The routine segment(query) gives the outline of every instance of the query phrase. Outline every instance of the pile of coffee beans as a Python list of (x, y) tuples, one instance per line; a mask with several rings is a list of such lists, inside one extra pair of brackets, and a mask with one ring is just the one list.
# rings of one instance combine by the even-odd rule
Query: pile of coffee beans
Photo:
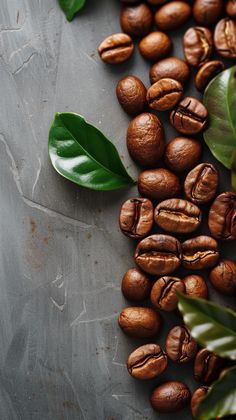
[[(133, 0), (121, 0), (120, 24), (123, 32), (108, 36), (97, 48), (101, 58), (107, 64), (118, 64), (130, 59), (135, 47), (134, 39), (138, 40), (138, 48), (141, 55), (152, 63), (149, 74), (151, 86), (147, 89), (141, 80), (133, 75), (128, 75), (119, 81), (116, 88), (117, 98), (124, 111), (133, 117), (127, 129), (127, 146), (130, 156), (142, 169), (138, 178), (138, 190), (141, 196), (128, 199), (121, 207), (119, 221), (121, 231), (128, 237), (137, 241), (134, 257), (135, 267), (128, 270), (122, 279), (122, 291), (125, 298), (137, 305), (124, 308), (119, 317), (119, 326), (127, 335), (145, 339), (155, 338), (161, 327), (161, 311), (177, 311), (177, 291), (193, 297), (208, 298), (208, 284), (196, 270), (209, 269), (209, 280), (216, 290), (226, 295), (236, 294), (236, 263), (228, 259), (221, 259), (218, 240), (236, 240), (236, 194), (232, 192), (218, 193), (219, 174), (215, 165), (201, 161), (202, 143), (194, 137), (206, 128), (208, 121), (208, 110), (197, 98), (184, 95), (184, 89), (191, 76), (191, 67), (197, 69), (194, 81), (197, 89), (202, 92), (212, 78), (226, 68), (222, 59), (236, 59), (236, 0), (196, 0), (190, 3), (186, 1), (148, 0), (144, 2)], [(200, 349), (183, 322), (179, 313), (180, 322), (170, 330), (166, 337), (165, 348), (154, 342), (140, 346), (128, 356), (127, 367), (129, 374), (136, 379), (147, 380), (161, 375), (167, 368), (170, 361), (179, 364), (194, 360), (193, 374), (196, 381), (202, 384), (192, 396), (187, 386), (179, 381), (164, 382), (155, 389), (150, 397), (151, 407), (160, 412), (174, 412), (185, 407), (190, 401), (193, 418), (200, 401), (206, 393), (211, 382), (217, 378), (224, 367), (223, 360), (206, 349)], [(191, 16), (197, 24), (187, 29), (183, 36), (183, 46), (185, 61), (171, 55), (172, 43), (169, 31), (181, 27)], [(161, 112), (170, 111), (169, 121), (179, 134), (166, 145), (164, 127), (159, 117), (149, 110)], [(203, 235), (196, 234), (206, 215), (208, 219), (208, 231)], [(176, 277), (174, 273), (180, 266), (189, 271), (183, 278)], [(139, 304), (148, 299), (150, 303), (145, 307)], [(211, 58), (214, 50), (219, 57)]]

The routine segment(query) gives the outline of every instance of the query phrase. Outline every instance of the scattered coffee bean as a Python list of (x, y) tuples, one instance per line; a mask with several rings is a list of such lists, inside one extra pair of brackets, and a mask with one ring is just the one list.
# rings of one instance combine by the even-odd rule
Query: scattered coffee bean
[(236, 1), (234, 0), (228, 0), (226, 3), (226, 12), (228, 15), (230, 17), (235, 19), (236, 17)]
[(168, 57), (157, 62), (151, 67), (149, 75), (151, 84), (153, 84), (159, 80), (163, 78), (170, 78), (179, 81), (183, 86), (190, 77), (190, 70), (189, 66), (185, 61), (180, 59), (176, 57)]
[(206, 395), (208, 391), (208, 387), (204, 386), (202, 386), (196, 390), (195, 391), (192, 396), (191, 401), (191, 410), (193, 418), (195, 418), (196, 417), (197, 409), (201, 401)]
[(200, 159), (202, 152), (202, 147), (200, 142), (194, 139), (183, 137), (176, 137), (167, 144), (164, 155), (164, 159), (166, 164), (172, 171), (177, 172), (181, 172), (189, 170), (197, 164)]
[(98, 48), (98, 51), (102, 60), (107, 63), (112, 64), (118, 64), (123, 62), (127, 60), (132, 54), (134, 49), (134, 45), (129, 35), (122, 33), (118, 33), (108, 37), (102, 42)]
[(127, 368), (130, 375), (137, 379), (145, 380), (154, 378), (158, 376), (166, 370), (168, 363), (167, 356), (160, 346), (156, 344), (148, 344), (141, 346), (132, 352), (129, 356), (127, 362)]
[(146, 105), (146, 95), (147, 91), (144, 85), (141, 80), (134, 76), (126, 76), (118, 82), (116, 89), (116, 93), (118, 100), (120, 104), (127, 113), (131, 115), (136, 115), (142, 112)]
[(206, 108), (198, 99), (191, 97), (185, 97), (177, 106), (171, 113), (170, 118), (170, 122), (173, 127), (177, 129), (180, 133), (185, 134), (196, 134), (203, 130), (207, 123), (208, 112)]
[(233, 59), (236, 58), (236, 21), (232, 19), (228, 18), (224, 18), (218, 22), (215, 28), (214, 35), (214, 41), (215, 47), (217, 51), (221, 56), (229, 59)]
[(225, 67), (223, 62), (219, 60), (214, 60), (206, 63), (201, 66), (197, 73), (195, 77), (195, 85), (198, 90), (201, 91), (205, 90), (206, 87), (211, 80), (218, 74), (223, 71)]
[(121, 286), (122, 292), (126, 299), (133, 301), (142, 301), (148, 298), (149, 298), (151, 289), (151, 282), (148, 276), (140, 270), (137, 268), (130, 268), (125, 274), (122, 280), (122, 284)]
[(223, 11), (224, 4), (223, 0), (195, 0), (194, 4), (193, 5), (193, 14), (194, 18), (198, 24), (205, 26), (208, 26), (216, 23), (221, 15)]
[(181, 279), (175, 277), (171, 277), (165, 276), (158, 279), (154, 284), (152, 288), (150, 298), (153, 306), (159, 309), (166, 311), (172, 311), (176, 309), (178, 304), (178, 299), (176, 293), (178, 291), (184, 293), (185, 291), (185, 286)]
[(216, 194), (217, 188), (218, 188), (219, 178), (218, 172), (215, 166), (211, 164), (207, 163), (201, 163), (189, 172), (185, 180), (184, 186), (184, 190), (187, 198), (191, 201), (197, 204), (204, 204), (212, 200)]
[(191, 274), (185, 277), (184, 276), (183, 282), (185, 285), (185, 294), (191, 297), (194, 297), (206, 299), (208, 298), (208, 288), (206, 282), (203, 277), (198, 275)]
[(153, 224), (153, 206), (150, 200), (143, 198), (131, 198), (125, 202), (122, 206), (120, 211), (119, 222), (121, 231), (127, 236), (137, 239), (141, 238), (147, 235), (151, 229)]
[(171, 109), (179, 102), (183, 95), (183, 88), (181, 84), (176, 80), (168, 78), (163, 78), (158, 81), (151, 86), (147, 92), (147, 101), (150, 107), (151, 108), (160, 111), (165, 111)]
[(187, 61), (190, 65), (198, 67), (208, 61), (212, 53), (213, 41), (211, 32), (206, 28), (197, 26), (190, 28), (185, 32), (183, 40), (184, 51), (185, 57)]
[(125, 7), (121, 10), (120, 19), (120, 24), (123, 31), (128, 34), (132, 36), (136, 36), (138, 37), (146, 35), (150, 30), (152, 25), (153, 17), (152, 13), (149, 7), (144, 3), (139, 4)]
[(195, 355), (197, 351), (197, 344), (190, 334), (188, 330), (185, 326), (174, 326), (169, 332), (166, 339), (166, 352), (168, 356), (172, 361), (180, 363), (185, 363), (191, 360)]
[(236, 294), (236, 263), (233, 261), (229, 259), (224, 259), (220, 261), (218, 265), (211, 270), (209, 277), (211, 283), (216, 290), (225, 295), (227, 295), (231, 296)]
[(217, 264), (219, 257), (218, 245), (216, 241), (212, 237), (202, 235), (191, 239), (186, 240), (182, 245), (183, 259), (182, 263), (185, 268), (195, 270), (210, 268)]
[(141, 338), (147, 338), (152, 337), (157, 334), (160, 328), (161, 321), (158, 313), (153, 309), (145, 307), (127, 307), (121, 312), (118, 321), (119, 325), (124, 332), (129, 335), (134, 337)]
[(168, 35), (162, 32), (158, 31), (154, 32), (152, 32), (142, 39), (140, 43), (139, 44), (139, 50), (142, 56), (146, 59), (152, 61), (156, 61), (164, 57), (169, 54), (172, 48), (172, 42)]
[(146, 170), (139, 174), (138, 183), (138, 188), (141, 195), (147, 197), (156, 201), (161, 201), (165, 199), (175, 197), (179, 195), (181, 187), (178, 177), (175, 174), (168, 170), (163, 168), (158, 169)]
[(170, 274), (180, 266), (182, 258), (182, 254), (180, 242), (175, 238), (171, 236), (167, 235), (158, 234), (156, 235), (152, 235), (142, 240), (138, 245), (136, 249), (134, 257), (137, 265), (144, 271), (150, 274), (157, 275), (166, 275)]
[(210, 231), (213, 237), (217, 239), (226, 240), (236, 240), (236, 194), (232, 192), (224, 192), (217, 197), (213, 203), (210, 210), (209, 214), (208, 223)]
[(150, 402), (154, 410), (165, 413), (166, 412), (175, 412), (182, 409), (190, 402), (191, 394), (187, 386), (183, 383), (179, 381), (169, 381), (158, 386), (152, 393), (150, 398)]
[(212, 382), (217, 379), (219, 375), (223, 365), (223, 361), (220, 357), (209, 351), (205, 348), (202, 348), (197, 354), (194, 363), (194, 377), (196, 381), (206, 384), (208, 384)]
[(191, 14), (191, 8), (189, 4), (183, 1), (171, 1), (164, 5), (158, 9), (155, 15), (155, 22), (158, 28), (165, 31), (168, 30), (172, 30), (177, 28), (183, 25), (189, 18)]

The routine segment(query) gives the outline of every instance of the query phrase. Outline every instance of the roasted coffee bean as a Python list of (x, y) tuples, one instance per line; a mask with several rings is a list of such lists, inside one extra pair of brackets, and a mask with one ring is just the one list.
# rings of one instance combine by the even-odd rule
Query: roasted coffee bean
[(184, 35), (183, 42), (185, 58), (190, 65), (198, 67), (208, 61), (212, 53), (213, 41), (211, 32), (206, 28), (197, 26), (188, 29)]
[(172, 48), (172, 42), (169, 36), (162, 32), (158, 31), (154, 32), (152, 32), (142, 39), (140, 43), (139, 44), (139, 50), (142, 56), (146, 59), (152, 61), (156, 61), (164, 57), (169, 54)]
[(191, 239), (186, 240), (182, 245), (183, 259), (182, 263), (185, 268), (195, 270), (210, 268), (217, 264), (219, 257), (218, 245), (216, 241), (212, 237), (202, 235)]
[(211, 352), (205, 348), (202, 348), (197, 354), (194, 363), (194, 377), (196, 381), (206, 384), (210, 383), (217, 379), (219, 375), (223, 365), (223, 360), (218, 356)]
[(123, 295), (129, 300), (134, 301), (141, 301), (146, 299), (149, 298), (151, 289), (151, 282), (148, 276), (140, 270), (137, 268), (132, 268), (127, 271), (123, 277), (121, 287)]
[(121, 10), (120, 19), (120, 24), (123, 31), (128, 34), (132, 36), (136, 36), (138, 37), (143, 36), (149, 33), (152, 25), (153, 17), (152, 13), (149, 7), (144, 3), (140, 3), (142, 4), (133, 5), (125, 7)]
[(125, 202), (122, 206), (120, 211), (119, 222), (121, 231), (127, 236), (137, 239), (141, 238), (147, 235), (151, 229), (153, 224), (153, 206), (150, 200), (143, 198), (131, 198)]
[(183, 85), (190, 77), (190, 70), (189, 66), (185, 61), (180, 59), (176, 57), (169, 57), (159, 61), (152, 66), (149, 73), (150, 81), (152, 85), (159, 80), (163, 78), (169, 78), (174, 79), (178, 81)]
[(224, 4), (223, 0), (195, 0), (194, 4), (193, 5), (193, 14), (194, 18), (198, 24), (205, 26), (211, 25), (216, 23), (221, 15), (223, 11)]
[(217, 239), (226, 240), (236, 240), (236, 195), (232, 192), (224, 192), (217, 197), (213, 203), (210, 210), (209, 214), (208, 223), (210, 231), (213, 237)]
[(216, 290), (225, 295), (227, 295), (231, 296), (236, 294), (236, 263), (233, 261), (229, 259), (224, 259), (220, 261), (218, 265), (211, 270), (209, 277), (211, 283)]
[(141, 80), (134, 76), (126, 76), (118, 82), (116, 89), (116, 93), (118, 100), (120, 104), (127, 113), (131, 115), (136, 115), (142, 112), (146, 105), (146, 95), (147, 91), (144, 85)]
[(228, 0), (226, 3), (226, 12), (228, 15), (230, 17), (235, 19), (236, 17), (236, 1), (234, 0)]
[(171, 113), (170, 118), (170, 122), (173, 127), (177, 129), (180, 133), (185, 134), (196, 134), (203, 130), (207, 123), (208, 112), (206, 108), (198, 99), (191, 97), (185, 97), (177, 106)]
[(167, 144), (164, 155), (164, 159), (166, 164), (169, 168), (175, 172), (181, 172), (189, 170), (193, 168), (197, 164), (200, 159), (202, 152), (202, 147), (200, 142), (194, 139), (183, 137), (176, 137)]
[(236, 58), (236, 20), (235, 20), (228, 18), (224, 18), (218, 22), (215, 28), (214, 35), (214, 41), (215, 47), (217, 51), (221, 56), (229, 59), (233, 59)]
[(155, 209), (154, 216), (156, 224), (163, 229), (169, 232), (176, 233), (189, 233), (194, 231), (200, 226), (202, 218), (202, 214), (200, 209), (195, 205), (185, 200), (176, 198), (172, 198), (164, 201), (157, 205)]
[(197, 409), (201, 401), (206, 395), (208, 391), (209, 388), (205, 386), (203, 386), (195, 390), (195, 391), (192, 396), (191, 401), (191, 412), (194, 419), (196, 416)]
[(161, 201), (165, 199), (175, 197), (179, 195), (181, 188), (179, 180), (177, 176), (170, 171), (163, 168), (158, 169), (146, 170), (140, 173), (138, 180), (138, 188), (141, 195), (147, 197), (156, 201)]
[(183, 88), (181, 84), (176, 80), (169, 78), (163, 78), (155, 83), (148, 89), (147, 94), (147, 101), (150, 107), (151, 108), (160, 111), (165, 111), (171, 109), (179, 102), (183, 95)]
[(183, 282), (185, 286), (185, 294), (191, 297), (194, 297), (206, 299), (208, 298), (208, 288), (206, 282), (203, 277), (198, 275), (191, 274), (185, 277), (184, 276)]
[(219, 178), (218, 172), (215, 166), (211, 164), (207, 163), (201, 163), (189, 172), (185, 180), (184, 187), (185, 193), (188, 199), (193, 202), (197, 204), (204, 204), (212, 200), (216, 194), (217, 188), (218, 188)]
[(172, 361), (180, 363), (185, 363), (191, 360), (195, 355), (197, 351), (197, 344), (190, 334), (188, 330), (185, 326), (174, 326), (169, 332), (166, 339), (166, 352), (168, 356)]
[(172, 311), (177, 308), (178, 300), (176, 293), (178, 291), (184, 293), (185, 291), (185, 286), (181, 279), (175, 277), (171, 277), (165, 276), (158, 279), (154, 284), (152, 288), (150, 298), (152, 303), (155, 307), (165, 311)]
[(130, 154), (133, 159), (140, 165), (146, 167), (153, 167), (157, 165), (158, 160), (162, 157), (164, 150), (164, 144), (165, 138), (164, 129), (162, 124), (159, 118), (153, 114), (149, 113), (144, 113), (139, 115), (131, 121), (127, 131), (127, 147)]
[(191, 8), (189, 4), (183, 1), (171, 1), (164, 5), (158, 9), (155, 15), (155, 22), (158, 28), (165, 31), (168, 30), (172, 30), (183, 25), (189, 18), (191, 14)]
[(150, 402), (154, 410), (165, 413), (166, 412), (175, 412), (182, 409), (190, 402), (191, 394), (187, 386), (183, 383), (179, 381), (170, 381), (162, 384), (155, 388), (150, 397)]
[(145, 380), (152, 379), (156, 377), (166, 370), (168, 363), (167, 356), (160, 346), (156, 344), (148, 344), (141, 346), (132, 352), (129, 356), (127, 362), (127, 368), (130, 375), (137, 379)]
[(118, 33), (108, 37), (102, 42), (98, 48), (98, 51), (102, 60), (107, 63), (112, 64), (118, 64), (123, 62), (127, 60), (132, 54), (134, 49), (134, 45), (129, 35), (122, 33)]
[(197, 73), (195, 77), (195, 85), (198, 90), (201, 91), (205, 90), (206, 87), (211, 80), (218, 74), (223, 71), (225, 67), (223, 62), (219, 60), (214, 60), (206, 63), (201, 66)]
[(141, 338), (147, 338), (152, 337), (157, 334), (160, 328), (161, 321), (158, 313), (153, 309), (145, 307), (127, 307), (121, 312), (118, 321), (119, 325), (124, 332), (129, 335), (134, 337)]
[(170, 274), (179, 267), (181, 263), (182, 257), (181, 245), (177, 239), (171, 236), (167, 235), (158, 234), (156, 235), (152, 235), (142, 240), (138, 245), (136, 249), (134, 257), (137, 265), (144, 271), (150, 274), (157, 275), (166, 275)]

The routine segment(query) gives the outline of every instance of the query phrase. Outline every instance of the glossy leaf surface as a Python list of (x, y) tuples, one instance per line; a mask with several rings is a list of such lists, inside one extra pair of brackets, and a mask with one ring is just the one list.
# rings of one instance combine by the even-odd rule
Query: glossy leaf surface
[(86, 2), (86, 0), (59, 0), (59, 3), (61, 7), (65, 14), (68, 21), (71, 21), (76, 13), (80, 10), (82, 9)]

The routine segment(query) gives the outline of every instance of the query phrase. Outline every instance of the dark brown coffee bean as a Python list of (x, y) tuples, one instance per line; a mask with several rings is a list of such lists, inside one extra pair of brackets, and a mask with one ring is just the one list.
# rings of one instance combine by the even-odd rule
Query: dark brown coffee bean
[(191, 360), (195, 355), (197, 351), (197, 344), (190, 334), (188, 330), (185, 326), (174, 326), (169, 332), (166, 339), (166, 352), (168, 356), (172, 361), (180, 363), (185, 363)]
[(139, 50), (142, 56), (146, 59), (152, 61), (156, 61), (168, 55), (172, 48), (172, 42), (170, 38), (165, 33), (158, 31), (154, 32), (152, 32), (142, 39), (140, 43), (139, 44)]
[(219, 178), (218, 172), (215, 166), (211, 164), (207, 163), (201, 163), (189, 172), (185, 180), (184, 187), (185, 193), (188, 199), (193, 202), (197, 204), (204, 204), (212, 200), (216, 194), (217, 188), (218, 188)]
[(210, 231), (213, 237), (217, 239), (226, 240), (236, 240), (236, 194), (229, 192), (224, 192), (217, 197), (213, 203), (210, 210), (209, 214), (208, 223)]
[(218, 245), (216, 241), (212, 237), (202, 235), (191, 239), (186, 240), (182, 245), (183, 256), (183, 260), (182, 262), (184, 267), (188, 269), (197, 270), (204, 269), (212, 267), (217, 264), (219, 257)]
[(189, 4), (183, 1), (171, 1), (164, 5), (158, 9), (155, 15), (155, 22), (158, 28), (165, 31), (168, 30), (172, 30), (181, 26), (188, 20), (191, 14), (191, 8)]
[(107, 63), (112, 64), (118, 64), (123, 62), (127, 60), (132, 54), (134, 49), (134, 45), (130, 36), (123, 33), (118, 33), (108, 37), (102, 42), (98, 48), (98, 51), (102, 60)]
[(211, 80), (218, 74), (223, 71), (225, 67), (223, 62), (219, 60), (212, 60), (214, 61), (209, 61), (201, 66), (197, 73), (195, 77), (195, 85), (198, 90), (201, 91), (205, 90), (206, 87)]
[(143, 198), (131, 198), (125, 202), (122, 206), (120, 211), (119, 222), (121, 231), (127, 236), (137, 239), (141, 238), (147, 235), (151, 229), (153, 224), (153, 206), (150, 200)]
[(155, 209), (154, 216), (156, 224), (163, 229), (169, 232), (176, 233), (189, 233), (194, 231), (200, 226), (202, 218), (202, 214), (200, 209), (195, 205), (185, 200), (176, 198), (172, 198), (164, 201), (157, 205)]
[(151, 289), (151, 282), (148, 276), (140, 270), (137, 268), (130, 268), (125, 274), (122, 280), (122, 284), (121, 286), (123, 295), (124, 295), (126, 299), (133, 301), (141, 301), (146, 299), (149, 298)]
[(145, 380), (154, 378), (158, 376), (166, 370), (168, 363), (167, 356), (160, 346), (156, 344), (148, 344), (141, 346), (132, 352), (129, 356), (127, 362), (127, 368), (130, 375), (137, 379)]
[(183, 283), (185, 284), (185, 289), (186, 295), (191, 296), (189, 297), (194, 297), (206, 299), (208, 298), (208, 288), (206, 282), (203, 277), (202, 277), (198, 275), (190, 274), (183, 279)]
[(134, 76), (126, 76), (118, 82), (116, 89), (116, 93), (118, 100), (120, 104), (127, 113), (131, 115), (136, 115), (142, 112), (146, 105), (146, 95), (147, 91), (144, 85), (141, 80)]
[(133, 159), (140, 165), (146, 167), (156, 167), (158, 160), (162, 157), (164, 150), (164, 144), (165, 138), (164, 129), (162, 124), (159, 118), (153, 114), (149, 113), (144, 113), (139, 115), (131, 121), (127, 131), (127, 147), (130, 154)]
[(212, 382), (217, 379), (219, 375), (223, 365), (223, 360), (218, 356), (211, 352), (205, 348), (202, 348), (197, 354), (194, 363), (194, 377), (196, 381), (206, 384), (208, 384)]
[(158, 279), (154, 284), (152, 288), (150, 298), (153, 306), (159, 309), (166, 311), (172, 311), (176, 309), (178, 304), (178, 299), (176, 293), (178, 291), (184, 293), (185, 291), (185, 286), (181, 279), (175, 277), (171, 277), (165, 276)]
[(223, 0), (195, 0), (193, 7), (193, 14), (194, 18), (198, 24), (205, 26), (208, 26), (216, 23), (221, 15), (223, 11), (224, 4)]
[(207, 28), (201, 27), (192, 27), (187, 30), (184, 35), (183, 42), (185, 58), (190, 65), (198, 67), (208, 61), (212, 53), (213, 41), (211, 32)]
[(195, 418), (196, 417), (197, 409), (199, 405), (202, 400), (206, 395), (208, 391), (208, 387), (204, 386), (203, 386), (195, 390), (195, 391), (192, 396), (191, 401), (191, 410), (193, 418)]
[(183, 85), (190, 77), (190, 69), (188, 65), (185, 61), (180, 59), (176, 57), (168, 57), (157, 62), (151, 67), (149, 75), (151, 84), (153, 84), (159, 80), (163, 78), (169, 78), (174, 79), (178, 81)]
[(207, 123), (208, 112), (206, 108), (198, 99), (191, 97), (185, 97), (177, 106), (171, 113), (170, 118), (170, 122), (173, 127), (183, 134), (191, 135), (196, 134), (203, 130)]
[(183, 95), (183, 88), (181, 84), (176, 80), (168, 78), (163, 78), (158, 81), (151, 86), (147, 92), (147, 101), (150, 107), (151, 108), (160, 111), (165, 111), (171, 109), (179, 102)]
[(179, 267), (181, 263), (182, 257), (181, 245), (177, 239), (171, 236), (167, 235), (157, 234), (159, 235), (152, 235), (142, 240), (138, 245), (136, 249), (134, 257), (137, 265), (144, 271), (150, 274), (157, 275), (166, 275), (170, 274)]
[(183, 137), (176, 137), (167, 144), (164, 155), (164, 159), (166, 164), (169, 168), (175, 172), (181, 172), (189, 170), (197, 164), (200, 159), (202, 152), (202, 147), (200, 142), (194, 139)]
[(226, 12), (228, 15), (230, 17), (234, 19), (236, 18), (236, 1), (234, 0), (228, 0), (226, 3)]
[(231, 296), (236, 294), (236, 263), (233, 261), (228, 259), (224, 259), (220, 261), (218, 265), (211, 270), (209, 277), (211, 283), (216, 290), (225, 295), (227, 295)]
[(232, 59), (236, 58), (236, 21), (232, 19), (228, 18), (225, 18), (220, 20), (217, 24), (215, 28), (214, 35), (214, 41), (215, 47), (218, 53), (223, 57), (227, 58)]
[(165, 413), (166, 412), (175, 412), (182, 409), (190, 402), (191, 394), (187, 386), (183, 383), (179, 381), (170, 381), (162, 384), (155, 388), (151, 395), (150, 400), (152, 406), (154, 410)]
[(138, 180), (138, 188), (141, 195), (147, 197), (156, 201), (161, 201), (165, 199), (175, 197), (179, 195), (181, 189), (179, 180), (177, 176), (170, 171), (163, 168), (158, 169), (146, 170), (140, 173)]
[(158, 313), (153, 309), (145, 307), (127, 307), (121, 312), (118, 321), (119, 325), (124, 332), (129, 335), (134, 337), (141, 338), (147, 338), (152, 337), (157, 334), (160, 328), (161, 321)]
[(128, 34), (132, 36), (143, 36), (149, 33), (152, 25), (153, 17), (152, 13), (149, 7), (145, 3), (141, 3), (136, 5), (124, 7), (121, 11), (120, 18), (120, 24), (123, 31)]

